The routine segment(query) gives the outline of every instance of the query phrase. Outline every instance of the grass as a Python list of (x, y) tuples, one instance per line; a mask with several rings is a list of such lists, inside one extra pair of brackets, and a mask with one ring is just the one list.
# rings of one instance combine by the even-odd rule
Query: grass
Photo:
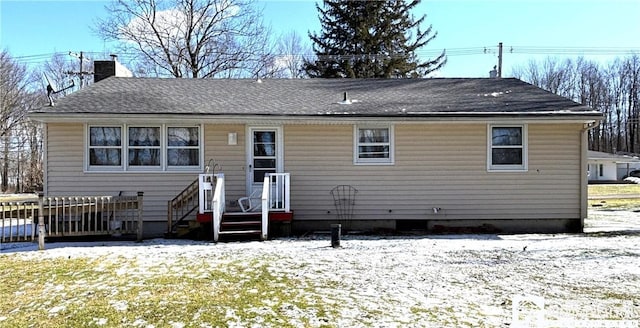
[(35, 201), (39, 200), (37, 195), (29, 194), (0, 194), (0, 202), (10, 202), (25, 201), (29, 200), (31, 201)]
[(640, 184), (598, 184), (594, 185), (589, 185), (588, 190), (589, 199), (588, 203), (590, 208), (605, 208), (609, 210), (640, 210)]
[(189, 327), (223, 327), (235, 322), (240, 326), (306, 327), (311, 326), (309, 319), (298, 315), (313, 307), (314, 313), (324, 315), (329, 323), (337, 312), (326, 304), (301, 281), (271, 274), (263, 262), (255, 260), (249, 263), (231, 261), (225, 264), (180, 260), (170, 267), (162, 266), (144, 266), (126, 258), (108, 259), (66, 259), (30, 260), (16, 259), (9, 256), (0, 256), (0, 272), (3, 282), (0, 286), (0, 327), (119, 327), (123, 326), (162, 327), (180, 326)]
[(590, 197), (596, 197), (616, 195), (638, 195), (640, 198), (640, 184), (594, 184), (588, 186), (588, 192)]

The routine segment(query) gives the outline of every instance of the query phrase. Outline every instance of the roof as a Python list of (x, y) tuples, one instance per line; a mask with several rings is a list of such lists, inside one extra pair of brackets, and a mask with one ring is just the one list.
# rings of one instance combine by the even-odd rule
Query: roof
[(640, 162), (640, 158), (627, 155), (621, 155), (608, 153), (604, 152), (594, 151), (589, 150), (588, 153), (588, 159), (594, 161), (600, 160), (604, 160), (613, 162), (618, 163), (635, 163)]
[[(267, 79), (260, 81), (245, 79), (182, 79), (110, 77), (65, 97), (57, 102), (54, 107), (46, 106), (32, 112), (31, 116), (90, 114), (110, 114), (123, 115), (134, 114), (227, 115), (325, 116), (330, 117), (358, 116), (373, 117), (415, 116), (421, 117), (444, 116), (485, 116), (504, 115), (563, 116), (585, 116), (599, 118), (601, 114), (587, 107), (514, 78), (495, 79), (483, 78), (382, 79)], [(343, 102), (345, 91), (349, 101)]]

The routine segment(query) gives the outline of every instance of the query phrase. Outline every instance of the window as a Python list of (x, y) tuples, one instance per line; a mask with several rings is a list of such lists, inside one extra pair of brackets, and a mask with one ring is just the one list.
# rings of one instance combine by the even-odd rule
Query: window
[(160, 167), (161, 147), (161, 142), (160, 127), (128, 127), (128, 165), (131, 167)]
[(498, 126), (494, 125), (489, 127), (489, 135), (488, 170), (527, 171), (527, 151), (526, 147), (527, 133), (525, 125), (505, 126)]
[(178, 166), (187, 167), (199, 167), (199, 131), (198, 127), (167, 127), (167, 165), (174, 167)]
[(111, 170), (156, 171), (187, 169), (199, 170), (201, 165), (201, 159), (200, 126), (167, 126), (163, 125), (155, 126), (125, 125), (123, 126), (89, 126), (87, 130), (88, 137), (87, 158), (87, 169), (95, 171)]
[(90, 166), (107, 167), (122, 167), (122, 135), (120, 127), (89, 127), (89, 151), (88, 161)]
[(355, 163), (360, 164), (393, 164), (393, 130), (391, 126), (357, 126), (355, 129), (355, 149), (354, 151)]

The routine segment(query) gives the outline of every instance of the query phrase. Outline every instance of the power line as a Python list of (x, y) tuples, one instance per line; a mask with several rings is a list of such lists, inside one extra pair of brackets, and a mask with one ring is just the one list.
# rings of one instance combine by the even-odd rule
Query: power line
[[(623, 55), (640, 54), (640, 48), (608, 47), (595, 47), (591, 46), (583, 47), (532, 46), (507, 45), (503, 45), (504, 53), (509, 54), (538, 55), (581, 55), (585, 56), (594, 55)], [(462, 47), (439, 49), (419, 49), (414, 52), (417, 56), (432, 57), (437, 57), (444, 51), (448, 57), (472, 56), (483, 55), (497, 55), (499, 48), (495, 45), (489, 46)], [(42, 64), (48, 61), (54, 56), (68, 54), (65, 52), (55, 52), (49, 53), (12, 57), (16, 62), (24, 64)], [(396, 55), (388, 54), (359, 54), (357, 55), (344, 54), (340, 55), (332, 55), (332, 57), (339, 57), (343, 59), (367, 56), (372, 59), (379, 59), (406, 56), (403, 54)], [(129, 52), (122, 52), (118, 54), (122, 61), (132, 60), (140, 54)], [(110, 54), (106, 52), (86, 51), (84, 54), (92, 55), (94, 57), (103, 56), (107, 57)], [(298, 53), (296, 54), (274, 54), (274, 56), (315, 56), (311, 53)]]

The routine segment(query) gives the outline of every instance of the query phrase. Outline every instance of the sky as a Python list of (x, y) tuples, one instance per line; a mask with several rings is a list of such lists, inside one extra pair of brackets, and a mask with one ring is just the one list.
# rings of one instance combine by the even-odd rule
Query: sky
[[(448, 63), (434, 76), (447, 77), (487, 77), (489, 72), (498, 61), (498, 43), (503, 42), (503, 76), (509, 76), (514, 67), (523, 67), (533, 60), (540, 61), (550, 56), (558, 59), (584, 57), (606, 65), (618, 57), (623, 57), (633, 53), (640, 54), (640, 0), (423, 0), (412, 13), (416, 17), (427, 15), (423, 28), (430, 24), (437, 33), (437, 38), (416, 53), (424, 59), (433, 58), (444, 49), (448, 55)], [(0, 0), (0, 48), (5, 49), (22, 64), (37, 65), (51, 58), (52, 53), (84, 52), (104, 57), (115, 49), (114, 44), (103, 41), (94, 31), (96, 21), (109, 15), (105, 8), (108, 1)], [(308, 32), (320, 32), (320, 24), (314, 0), (258, 0), (258, 5), (262, 7), (264, 22), (278, 35), (294, 31), (306, 39)]]

